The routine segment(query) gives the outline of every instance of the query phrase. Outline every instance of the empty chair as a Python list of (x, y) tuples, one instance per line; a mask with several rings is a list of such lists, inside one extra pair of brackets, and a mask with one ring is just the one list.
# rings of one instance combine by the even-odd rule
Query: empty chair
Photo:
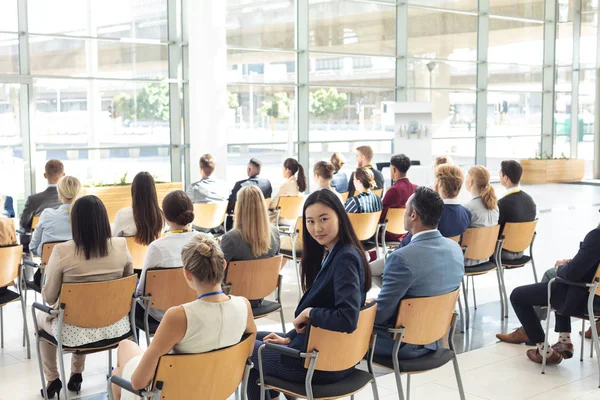
[(204, 204), (195, 203), (193, 206), (194, 210), (194, 217), (193, 226), (197, 229), (208, 230), (217, 228), (223, 226), (225, 220), (227, 208), (227, 204), (226, 200), (221, 202), (217, 202)]
[[(9, 246), (0, 247), (0, 288), (6, 288), (0, 292), (0, 348), (4, 348), (4, 327), (3, 310), (4, 306), (15, 301), (20, 301), (23, 319), (23, 345), (27, 344), (27, 358), (31, 359), (30, 350), (30, 346), (25, 309), (26, 305), (24, 298), (24, 294), (21, 285), (16, 285), (17, 292), (10, 289), (8, 285), (12, 286), (16, 281), (21, 279), (22, 271), (22, 266), (21, 262), (23, 249), (23, 245), (13, 245)], [(14, 321), (11, 325), (14, 329)]]
[[(258, 353), (260, 378), (261, 398), (263, 398), (266, 390), (271, 389), (295, 396), (310, 399), (335, 399), (348, 396), (353, 396), (371, 382), (374, 399), (379, 399), (376, 381), (372, 366), (372, 355), (376, 339), (373, 333), (373, 328), (377, 306), (374, 301), (361, 309), (356, 330), (350, 334), (331, 331), (308, 325), (307, 330), (308, 345), (305, 353), (288, 347), (269, 343), (261, 345)], [(262, 354), (266, 351), (276, 351), (286, 356), (304, 360), (304, 367), (308, 369), (305, 382), (300, 383), (289, 381), (263, 374), (262, 365)], [(333, 384), (312, 384), (312, 377), (315, 371), (341, 371), (354, 368), (349, 376)], [(367, 360), (368, 372), (360, 370), (355, 367), (368, 352)]]

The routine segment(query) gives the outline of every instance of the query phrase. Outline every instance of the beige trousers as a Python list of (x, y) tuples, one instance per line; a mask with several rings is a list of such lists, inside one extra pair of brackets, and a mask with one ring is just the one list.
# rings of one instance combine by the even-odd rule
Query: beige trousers
[[(48, 382), (51, 382), (61, 377), (60, 376), (57, 365), (57, 348), (43, 340), (40, 343), (40, 352), (45, 376)], [(36, 316), (38, 327), (43, 330), (52, 335), (52, 320), (53, 318), (44, 313), (38, 312)], [(71, 374), (82, 373), (85, 367), (85, 355), (79, 355), (73, 353), (71, 363)]]

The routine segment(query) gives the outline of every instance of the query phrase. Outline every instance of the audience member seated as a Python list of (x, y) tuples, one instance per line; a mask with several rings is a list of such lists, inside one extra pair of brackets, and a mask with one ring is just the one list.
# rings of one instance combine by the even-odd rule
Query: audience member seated
[[(59, 306), (60, 291), (62, 283), (75, 283), (94, 282), (118, 279), (133, 274), (133, 269), (131, 257), (124, 238), (112, 238), (106, 209), (99, 198), (92, 195), (80, 197), (73, 205), (71, 213), (72, 240), (55, 246), (46, 268), (46, 281), (42, 289), (42, 295), (46, 303), (55, 308)], [(126, 335), (131, 329), (128, 315), (121, 320), (104, 328), (83, 328), (64, 323), (62, 330), (63, 345), (73, 347), (120, 337)], [(56, 347), (44, 341), (40, 341), (40, 349), (44, 373), (48, 383), (47, 389), (49, 398), (60, 392), (62, 385), (57, 367), (57, 354)], [(71, 376), (67, 386), (70, 391), (80, 391), (85, 361), (85, 355), (71, 354)], [(45, 331), (55, 337), (58, 335), (56, 318), (40, 312), (37, 316), (38, 326)]]
[[(386, 192), (382, 202), (383, 210), (381, 217), (381, 222), (384, 222), (389, 208), (404, 208), (408, 199), (414, 192), (417, 187), (417, 185), (411, 183), (406, 175), (411, 165), (410, 160), (406, 155), (403, 154), (393, 155), (390, 161), (390, 171), (393, 184)], [(391, 241), (399, 241), (403, 235), (401, 235), (390, 233), (386, 233), (386, 240)]]
[(439, 165), (446, 164), (454, 165), (454, 163), (451, 157), (449, 156), (437, 156), (434, 160), (433, 166), (435, 172), (435, 170)]
[[(262, 163), (253, 157), (248, 163), (247, 170), (248, 179), (243, 180), (236, 182), (229, 197), (227, 210), (228, 214), (232, 214), (234, 211), (238, 192), (243, 187), (251, 185), (258, 186), (262, 192), (265, 199), (271, 198), (272, 192), (272, 187), (269, 180), (259, 177), (261, 171)], [(232, 218), (227, 218), (227, 230), (230, 230), (233, 225)]]
[[(284, 178), (286, 179), (281, 185), (279, 191), (271, 200), (269, 206), (269, 210), (275, 210), (278, 205), (280, 197), (298, 196), (305, 192), (307, 187), (307, 183), (303, 167), (298, 161), (292, 158), (289, 158), (284, 161), (282, 173)], [(296, 221), (292, 221), (280, 219), (280, 225), (293, 225)], [(276, 217), (275, 213), (271, 213), (270, 216), (272, 224), (276, 222)]]
[[(308, 323), (331, 331), (351, 333), (357, 328), (360, 309), (364, 305), (367, 293), (371, 286), (371, 274), (361, 245), (356, 236), (345, 211), (334, 194), (327, 190), (319, 190), (309, 196), (304, 206), (303, 257), (301, 273), (302, 286), (305, 292), (295, 312), (294, 329), (286, 334), (262, 332), (258, 334), (252, 358), (254, 364), (248, 383), (248, 399), (255, 400), (260, 398), (258, 365), (258, 349), (263, 343), (275, 343), (306, 352), (306, 331)], [(267, 375), (303, 383), (307, 373), (302, 360), (293, 359), (271, 351), (264, 351), (262, 355), (263, 371)], [(316, 384), (327, 384), (334, 383), (348, 376), (351, 370), (329, 372), (325, 371), (315, 371), (312, 382)], [(278, 398), (278, 392), (269, 391), (266, 396), (266, 400)]]
[(132, 202), (132, 206), (120, 209), (117, 214), (112, 229), (112, 236), (116, 237), (121, 236), (127, 237), (134, 236), (137, 243), (147, 246), (152, 242), (160, 237), (164, 227), (163, 215), (158, 204), (158, 199), (154, 179), (148, 172), (140, 172), (135, 176), (131, 186)]
[(0, 216), (4, 216), (10, 218), (14, 218), (15, 216), (15, 212), (13, 204), (13, 198), (10, 196), (4, 196), (4, 200), (1, 200), (2, 196), (0, 193), (0, 204), (3, 204), (2, 210), (2, 214)]
[[(375, 324), (382, 327), (394, 328), (401, 299), (442, 295), (457, 290), (464, 274), (463, 253), (459, 245), (453, 241), (444, 237), (436, 228), (443, 212), (444, 202), (437, 193), (427, 187), (418, 187), (408, 201), (404, 222), (406, 230), (413, 235), (411, 245), (396, 250), (386, 259), (381, 290), (377, 299), (378, 305)], [(407, 343), (402, 343), (397, 357), (402, 360), (417, 358), (437, 349), (437, 343), (432, 343), (424, 346)], [(391, 356), (395, 340), (386, 333), (379, 333), (377, 337), (375, 352), (376, 356)]]
[[(500, 234), (502, 234), (504, 226), (507, 222), (526, 222), (535, 221), (537, 213), (536, 204), (530, 195), (520, 189), (519, 185), (523, 170), (519, 162), (514, 160), (506, 160), (501, 162), (500, 177), (500, 182), (507, 191), (503, 198), (498, 201), (499, 213)], [(502, 250), (502, 258), (506, 260), (516, 260), (523, 256), (522, 252), (516, 253)]]
[(330, 160), (335, 169), (332, 181), (332, 185), (338, 193), (343, 193), (348, 192), (348, 178), (344, 171), (340, 171), (346, 162), (345, 157), (341, 153), (337, 152), (332, 155), (331, 160)]
[[(62, 162), (58, 160), (50, 160), (46, 163), (44, 177), (47, 179), (48, 185), (45, 191), (29, 196), (26, 201), (20, 219), (20, 227), (26, 232), (31, 232), (32, 221), (34, 216), (38, 216), (47, 208), (51, 208), (56, 209), (62, 204), (58, 198), (56, 185), (58, 181), (64, 174), (64, 167)], [(24, 252), (28, 252), (28, 246), (30, 239), (29, 235), (21, 235), (20, 240), (24, 247)]]
[[(0, 215), (0, 247), (6, 246), (17, 245), (16, 237), (16, 233), (14, 224), (13, 220), (7, 217)], [(6, 287), (0, 287), (0, 297), (7, 291)], [(0, 204), (2, 201), (2, 195), (0, 195)]]
[(39, 221), (32, 235), (29, 246), (32, 253), (36, 255), (41, 256), (43, 244), (50, 242), (60, 241), (64, 241), (72, 239), (72, 233), (70, 217), (70, 212), (71, 206), (79, 194), (81, 189), (80, 181), (76, 178), (71, 176), (64, 176), (58, 182), (57, 187), (58, 197), (62, 204), (58, 209), (48, 208), (41, 213)]
[[(483, 166), (474, 166), (468, 172), (465, 182), (466, 189), (472, 194), (472, 199), (463, 206), (471, 212), (471, 222), (470, 227), (478, 228), (498, 225), (499, 214), (496, 195), (493, 187), (490, 182), (490, 172)], [(465, 259), (465, 266), (475, 266), (489, 260), (477, 260)]]
[(230, 189), (228, 183), (219, 179), (211, 178), (216, 166), (216, 162), (211, 154), (205, 154), (201, 156), (199, 163), (200, 167), (201, 180), (190, 184), (186, 192), (193, 202), (203, 204), (223, 201), (227, 201)]
[[(573, 347), (570, 336), (571, 330), (571, 316), (581, 316), (587, 314), (588, 288), (554, 283), (552, 290), (551, 305), (555, 311), (555, 330), (559, 335), (557, 343), (552, 346), (548, 346), (546, 361), (549, 365), (558, 363), (573, 356)], [(548, 282), (535, 283), (518, 287), (512, 291), (510, 298), (514, 311), (522, 325), (525, 335), (524, 341), (537, 344), (537, 348), (528, 350), (526, 355), (532, 362), (541, 363), (545, 339), (545, 334), (534, 308), (536, 306), (545, 307), (548, 303)], [(591, 283), (600, 262), (600, 226), (588, 233), (581, 244), (578, 252), (572, 260), (562, 260), (556, 263), (556, 271), (559, 278), (578, 283)], [(596, 297), (593, 308), (597, 310), (600, 306), (600, 298)]]
[(332, 184), (332, 180), (334, 176), (335, 168), (330, 162), (320, 161), (314, 164), (313, 171), (313, 178), (317, 186), (317, 190), (321, 190), (324, 189), (332, 191), (340, 200), (340, 202), (344, 203), (342, 198), (340, 194), (335, 189)]
[[(177, 268), (182, 266), (181, 253), (182, 249), (197, 233), (191, 229), (190, 224), (194, 220), (193, 205), (191, 200), (185, 192), (178, 190), (167, 194), (163, 200), (162, 207), (167, 224), (170, 230), (167, 235), (157, 239), (149, 245), (138, 285), (137, 284), (136, 295), (144, 295), (146, 272), (152, 268)], [(163, 310), (150, 309), (149, 314), (155, 321), (161, 321), (164, 315)], [(137, 315), (143, 315), (144, 311), (143, 302), (139, 301)]]
[(373, 175), (373, 170), (366, 168), (359, 168), (352, 174), (353, 182), (353, 186), (355, 189), (355, 196), (347, 199), (345, 206), (345, 210), (349, 213), (369, 213), (381, 211), (383, 207), (381, 199), (371, 191), (376, 185)]
[[(364, 168), (368, 169), (372, 172), (374, 177), (375, 185), (372, 189), (375, 190), (384, 188), (384, 178), (382, 173), (378, 170), (373, 168), (371, 164), (373, 156), (373, 149), (369, 146), (361, 146), (356, 149), (356, 156), (358, 168)], [(349, 177), (348, 187), (349, 197), (355, 196), (355, 184), (354, 173)]]
[[(133, 341), (125, 340), (120, 343), (117, 353), (117, 365), (112, 375), (120, 376), (130, 381), (134, 389), (143, 389), (151, 383), (161, 356), (172, 353), (177, 354), (194, 354), (207, 352), (237, 344), (245, 333), (256, 334), (256, 328), (249, 303), (245, 298), (224, 295), (221, 286), (225, 262), (223, 254), (215, 240), (205, 234), (198, 234), (184, 246), (181, 257), (183, 262), (184, 276), (190, 287), (197, 291), (198, 297), (195, 301), (171, 308), (167, 311), (149, 347), (145, 352)], [(131, 400), (138, 398), (129, 392), (121, 392), (121, 388), (113, 385), (114, 399)]]

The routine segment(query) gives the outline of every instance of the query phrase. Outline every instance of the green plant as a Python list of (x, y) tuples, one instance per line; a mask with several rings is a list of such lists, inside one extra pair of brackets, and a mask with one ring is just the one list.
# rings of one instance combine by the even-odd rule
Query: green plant
[(316, 117), (328, 120), (334, 113), (342, 109), (347, 103), (347, 93), (338, 93), (335, 88), (323, 88), (310, 93), (309, 100), (309, 111)]
[(287, 118), (289, 115), (289, 111), (290, 101), (288, 97), (287, 93), (276, 93), (271, 100), (262, 101), (262, 105), (259, 109), (260, 114), (264, 116), (278, 118)]
[(169, 89), (167, 84), (159, 83), (153, 83), (142, 88), (134, 98), (130, 93), (123, 93), (114, 98), (115, 110), (126, 119), (130, 120), (135, 119), (145, 121), (169, 121)]
[(571, 158), (569, 157), (568, 157), (563, 153), (558, 157), (551, 156), (546, 152), (537, 152), (536, 156), (532, 158), (529, 159), (534, 160), (567, 160)]
[(236, 94), (234, 94), (228, 91), (227, 94), (228, 107), (231, 109), (237, 109), (239, 106), (238, 95)]

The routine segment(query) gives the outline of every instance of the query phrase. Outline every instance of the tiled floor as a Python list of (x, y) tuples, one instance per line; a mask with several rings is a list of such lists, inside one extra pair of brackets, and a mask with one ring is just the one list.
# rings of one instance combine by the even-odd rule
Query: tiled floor
[[(468, 399), (600, 399), (596, 359), (585, 358), (582, 363), (576, 357), (557, 366), (550, 367), (546, 375), (541, 375), (539, 366), (528, 361), (525, 356), (526, 347), (498, 343), (494, 335), (500, 331), (512, 330), (520, 324), (510, 309), (509, 319), (501, 322), (496, 279), (492, 274), (474, 279), (477, 292), (478, 311), (471, 309), (471, 329), (464, 334), (457, 333), (455, 340), (457, 346), (465, 391)], [(543, 185), (523, 188), (534, 197), (540, 210), (538, 230), (534, 253), (539, 278), (558, 259), (571, 257), (577, 251), (579, 243), (588, 231), (594, 228), (600, 220), (597, 205), (600, 201), (600, 187), (581, 185)], [(39, 399), (40, 380), (34, 345), (32, 349), (32, 360), (27, 360), (25, 350), (21, 345), (21, 315), (18, 302), (4, 307), (5, 348), (0, 350), (0, 400)], [(452, 365), (447, 365), (441, 369), (412, 377), (411, 399), (459, 399)], [(105, 399), (107, 359), (106, 353), (88, 356), (82, 394), (70, 398), (93, 399)], [(288, 329), (298, 300), (296, 283), (292, 265), (284, 267), (283, 301)], [(394, 376), (377, 369), (380, 399), (398, 399)], [(505, 273), (508, 293), (516, 286), (533, 282), (531, 266)], [(274, 316), (257, 321), (260, 330), (281, 330), (278, 317)], [(573, 323), (573, 336), (577, 351), (580, 341), (577, 331), (580, 323)], [(372, 391), (367, 387), (356, 399), (372, 399)], [(29, 309), (27, 315), (30, 331), (33, 327)], [(376, 297), (376, 287), (368, 297)], [(64, 363), (69, 366), (69, 355)], [(590, 341), (585, 343), (589, 350)]]

